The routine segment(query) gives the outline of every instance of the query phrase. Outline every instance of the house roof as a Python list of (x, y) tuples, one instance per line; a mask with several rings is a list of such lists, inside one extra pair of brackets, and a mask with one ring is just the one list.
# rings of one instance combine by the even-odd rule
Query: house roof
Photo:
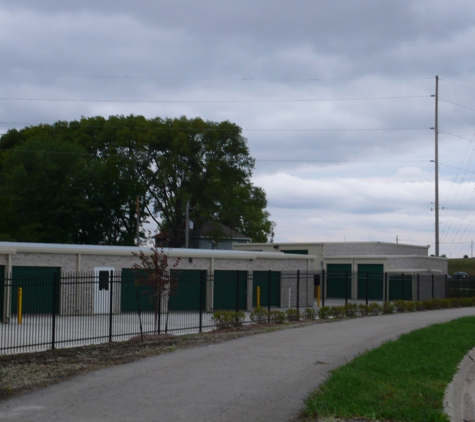
[[(222, 224), (214, 222), (206, 222), (189, 231), (190, 238), (206, 238), (215, 237), (215, 233), (219, 233), (219, 237), (231, 239), (236, 240), (251, 240), (251, 238), (236, 231)], [(161, 232), (153, 237), (156, 239), (168, 239), (174, 236), (170, 236), (166, 233)]]

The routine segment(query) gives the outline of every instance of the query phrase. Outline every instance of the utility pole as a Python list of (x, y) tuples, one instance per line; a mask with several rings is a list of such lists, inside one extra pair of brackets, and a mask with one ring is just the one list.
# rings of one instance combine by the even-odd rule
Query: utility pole
[(439, 198), (438, 165), (438, 103), (438, 91), (439, 79), (437, 75), (436, 77), (435, 102), (435, 158), (434, 162), (435, 164), (435, 256), (438, 257), (439, 255)]

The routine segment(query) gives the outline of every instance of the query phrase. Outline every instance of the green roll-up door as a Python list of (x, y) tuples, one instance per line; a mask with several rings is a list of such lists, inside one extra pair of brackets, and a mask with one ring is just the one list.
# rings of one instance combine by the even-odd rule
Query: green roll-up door
[(389, 276), (389, 301), (400, 300), (412, 300), (412, 275), (395, 274)]
[[(187, 310), (199, 310), (200, 298), (200, 284), (203, 271), (199, 270), (172, 270), (172, 286), (170, 300), (170, 311)], [(121, 275), (122, 275), (121, 288), (121, 312), (137, 312), (139, 303), (141, 312), (151, 312), (155, 311), (155, 298), (153, 289), (140, 285), (140, 279), (142, 272), (131, 269), (123, 269)], [(206, 291), (206, 272), (204, 272), (202, 298), (204, 303)], [(139, 283), (137, 286), (136, 281)]]
[(4, 282), (5, 268), (4, 266), (0, 266), (0, 321), (4, 320), (3, 319), (3, 314), (4, 296), (4, 289), (5, 285)]
[(151, 312), (155, 310), (155, 298), (152, 289), (144, 286), (140, 286), (140, 277), (144, 272), (131, 269), (122, 269), (121, 274), (121, 312), (137, 312), (140, 304), (140, 312)]
[[(257, 306), (257, 287), (260, 286), (260, 303), (261, 307), (267, 307), (269, 302), (269, 288), (268, 290), (269, 282), (269, 271), (253, 271), (253, 307)], [(280, 307), (281, 273), (273, 270), (270, 274), (270, 306)]]
[[(23, 314), (32, 314), (53, 313), (53, 303), (57, 312), (59, 312), (59, 300), (60, 268), (52, 267), (25, 267), (19, 266), (12, 268), (12, 314), (17, 314), (18, 288), (22, 287), (23, 303)], [(58, 280), (56, 292), (54, 290), (54, 274), (58, 273)]]
[(238, 309), (246, 309), (247, 279), (247, 271), (232, 271), (218, 270), (214, 272), (214, 291), (213, 298), (214, 296), (213, 310), (235, 310), (238, 303)]
[(358, 299), (366, 299), (366, 284), (368, 284), (368, 299), (373, 300), (383, 300), (384, 272), (383, 274), (384, 268), (382, 264), (358, 264)]
[(170, 311), (178, 311), (191, 310), (198, 311), (200, 308), (200, 284), (202, 284), (201, 300), (203, 308), (206, 295), (206, 271), (198, 270), (180, 270), (178, 271), (172, 271), (172, 274), (177, 274), (176, 278), (170, 299)]
[[(327, 269), (326, 298), (345, 298), (345, 290), (346, 292), (346, 297), (351, 298), (351, 273), (352, 269), (351, 264), (327, 264)], [(346, 280), (346, 286), (344, 285)]]

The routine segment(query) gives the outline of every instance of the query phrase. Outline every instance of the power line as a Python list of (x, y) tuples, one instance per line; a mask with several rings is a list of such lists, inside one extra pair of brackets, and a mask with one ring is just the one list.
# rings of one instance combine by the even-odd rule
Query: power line
[(278, 103), (301, 102), (316, 102), (339, 101), (356, 101), (379, 100), (405, 99), (422, 98), (430, 98), (429, 94), (421, 96), (405, 96), (383, 97), (342, 98), (326, 99), (287, 99), (265, 100), (144, 100), (100, 99), (72, 99), (50, 98), (31, 98), (9, 97), (0, 97), (0, 100), (5, 101), (28, 101), (51, 102), (89, 102), (112, 103)]
[[(318, 129), (314, 128), (304, 129), (284, 129), (276, 128), (278, 129), (262, 128), (241, 128), (242, 131), (255, 132), (349, 132), (372, 131), (413, 131), (430, 130), (430, 128), (418, 127), (420, 128), (345, 128), (337, 129), (339, 128)], [(104, 126), (92, 125), (86, 125), (79, 122), (68, 122), (68, 128), (79, 126), (83, 126), (89, 128), (108, 128), (122, 129), (126, 128), (131, 129), (153, 129), (168, 130), (191, 131), (196, 131), (196, 129), (190, 128), (189, 129), (185, 128), (163, 127), (131, 126), (123, 125), (125, 126), (108, 125)], [(44, 125), (42, 123), (20, 122), (6, 122), (0, 121), (0, 125)], [(220, 130), (219, 128), (212, 128), (208, 129), (204, 129), (203, 131), (211, 131)], [(50, 124), (44, 124), (45, 125), (53, 126), (56, 123), (62, 123), (61, 121)], [(69, 123), (75, 123), (72, 125)], [(228, 130), (227, 128), (222, 130)]]
[(444, 101), (442, 102), (448, 103), (452, 105), (453, 105), (466, 109), (473, 111), (475, 111), (475, 109), (473, 108), (472, 108), (462, 105), (446, 100), (439, 98), (439, 101)]
[(296, 78), (263, 78), (247, 77), (225, 78), (188, 77), (151, 76), (115, 75), (74, 74), (52, 73), (17, 72), (0, 72), (0, 75), (25, 76), (45, 76), (60, 77), (83, 78), (114, 79), (124, 80), (128, 79), (132, 80), (137, 79), (191, 81), (233, 81), (256, 82), (290, 81), (301, 82), (330, 81), (371, 81), (402, 80), (428, 80), (433, 78), (431, 77), (414, 77), (368, 78), (322, 78), (318, 77)]
[[(319, 160), (301, 159), (303, 160), (295, 159), (270, 159), (254, 158), (252, 159), (258, 162), (286, 162), (307, 163), (305, 162), (314, 163), (403, 163), (426, 162), (430, 162), (430, 160)], [(38, 150), (26, 149), (18, 149), (0, 148), (0, 151), (13, 151), (16, 153), (39, 153), (73, 155), (91, 155), (91, 153), (87, 152), (59, 151)], [(124, 155), (117, 153), (108, 153), (107, 156), (119, 156)], [(177, 158), (190, 158), (193, 156), (177, 155)], [(206, 159), (213, 162), (213, 159), (208, 159)]]

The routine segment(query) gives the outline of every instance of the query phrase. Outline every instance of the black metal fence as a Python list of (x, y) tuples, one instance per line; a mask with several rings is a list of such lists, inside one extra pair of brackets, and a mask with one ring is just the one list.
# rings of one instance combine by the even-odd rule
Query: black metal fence
[(328, 272), (322, 271), (321, 279), (325, 281), (321, 285), (323, 306), (326, 299), (339, 299), (347, 302), (352, 299), (363, 300), (367, 305), (369, 301), (424, 300), (457, 297), (475, 297), (475, 279), (453, 279), (444, 274), (422, 273), (415, 274), (411, 273), (355, 273), (349, 271), (343, 272)]
[[(36, 272), (32, 270), (14, 274), (0, 281), (0, 319), (0, 354), (11, 353), (125, 340), (138, 336), (168, 333), (173, 334), (207, 331), (217, 328), (211, 314), (215, 310), (248, 311), (257, 306), (272, 308), (313, 306), (313, 274), (296, 272), (286, 273), (271, 271), (215, 271), (212, 277), (202, 270), (185, 270), (172, 272), (172, 281), (162, 289), (155, 289), (140, 282), (140, 274), (131, 270), (122, 270), (121, 274), (115, 274), (111, 271), (98, 271), (94, 273), (84, 273)], [(247, 313), (245, 324), (251, 322)]]
[(165, 289), (157, 290), (140, 282), (138, 273), (123, 269), (119, 275), (107, 270), (93, 273), (72, 273), (25, 271), (11, 275), (0, 281), (0, 354), (127, 340), (133, 337), (166, 333), (181, 334), (213, 330), (216, 326), (211, 313), (216, 310), (247, 311), (245, 323), (250, 323), (249, 311), (259, 306), (268, 310), (275, 309), (315, 307), (318, 290), (322, 307), (327, 299), (371, 301), (418, 300), (448, 297), (475, 296), (475, 284), (473, 280), (450, 280), (446, 276), (429, 274), (413, 274), (331, 273), (262, 271), (216, 271), (211, 275), (201, 270), (182, 270), (173, 273), (172, 281)]

